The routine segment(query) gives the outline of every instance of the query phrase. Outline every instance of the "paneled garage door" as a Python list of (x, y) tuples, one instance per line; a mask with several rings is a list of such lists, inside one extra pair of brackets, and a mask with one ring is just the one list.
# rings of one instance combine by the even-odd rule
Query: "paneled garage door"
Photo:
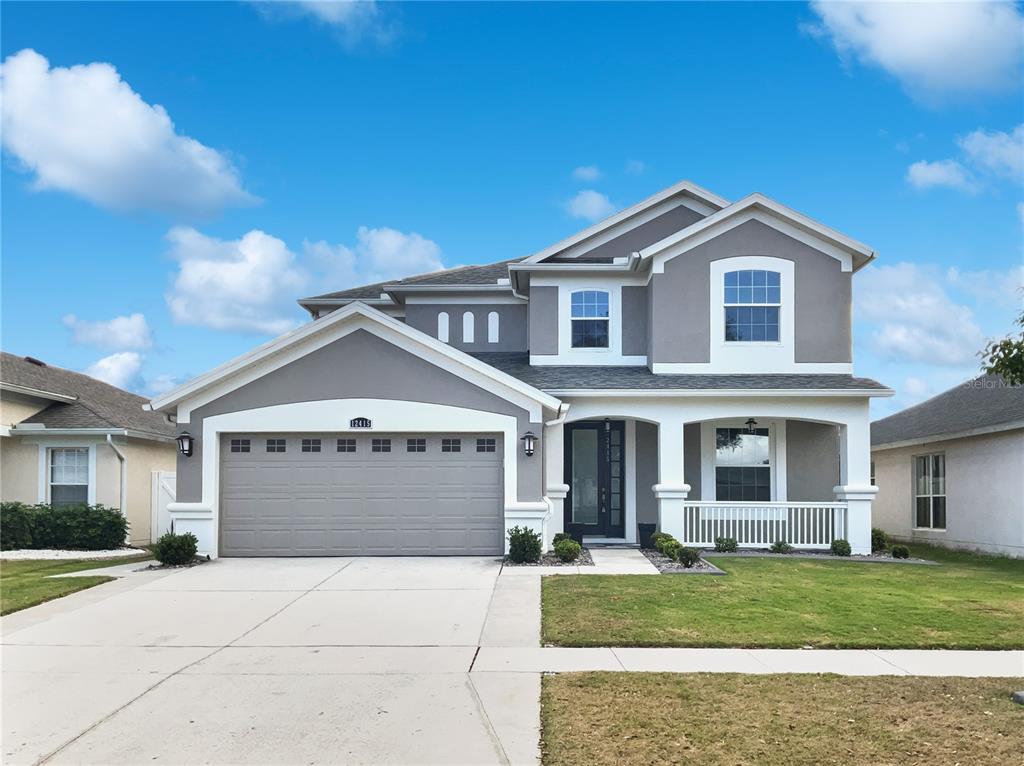
[(222, 434), (221, 457), (221, 555), (228, 556), (456, 555), (500, 555), (503, 551), (503, 443), (501, 434), (242, 434)]

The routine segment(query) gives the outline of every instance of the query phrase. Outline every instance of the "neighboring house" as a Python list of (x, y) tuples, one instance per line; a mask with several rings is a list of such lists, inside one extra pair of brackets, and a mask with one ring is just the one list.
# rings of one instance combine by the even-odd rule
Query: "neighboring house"
[(848, 537), (856, 553), (870, 551), (869, 398), (892, 393), (878, 382), (852, 376), (851, 295), (853, 274), (875, 257), (870, 248), (757, 193), (732, 203), (689, 182), (681, 182), (532, 256), (483, 266), (469, 266), (302, 299), (313, 321), (151, 401), (152, 409), (175, 416), (180, 434), (192, 445), (177, 460), (177, 502), (170, 507), (178, 529), (195, 531), (203, 551), (215, 556), (310, 555), (501, 554), (507, 529), (522, 524), (540, 532), (546, 544), (563, 529), (587, 540), (631, 544), (656, 524), (685, 543), (711, 545), (717, 535), (738, 538), (741, 545), (764, 546), (783, 538), (803, 547), (827, 547), (835, 537)]
[(871, 431), (873, 475), (879, 489), (873, 510), (874, 523), (897, 538), (947, 546), (1024, 556), (1024, 387), (1007, 385), (999, 376), (979, 376), (926, 401), (873, 423)]
[(4, 353), (0, 355), (0, 500), (60, 504), (81, 503), (100, 504), (122, 510), (128, 518), (130, 542), (142, 545), (151, 542), (151, 491), (153, 471), (174, 471), (175, 463), (174, 427), (163, 414), (143, 410), (145, 399), (85, 375), (43, 363), (37, 359)]

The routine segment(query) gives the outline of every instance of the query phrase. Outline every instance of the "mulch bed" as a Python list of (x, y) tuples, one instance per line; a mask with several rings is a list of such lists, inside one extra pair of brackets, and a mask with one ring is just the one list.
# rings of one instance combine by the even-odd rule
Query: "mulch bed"
[(521, 566), (528, 567), (534, 566), (557, 567), (593, 566), (594, 563), (589, 549), (583, 548), (580, 555), (576, 560), (569, 562), (563, 562), (552, 552), (542, 554), (540, 560), (535, 563), (513, 563), (506, 557), (504, 561), (505, 566), (517, 567)]
[(661, 574), (692, 574), (725, 575), (726, 573), (703, 558), (699, 559), (693, 566), (688, 568), (679, 562), (669, 558), (654, 549), (641, 549), (641, 553), (658, 569)]
[(188, 563), (184, 564), (162, 564), (158, 562), (152, 564), (139, 571), (145, 571), (171, 569), (179, 569), (190, 568), (210, 562), (209, 557), (201, 557), (197, 556)]

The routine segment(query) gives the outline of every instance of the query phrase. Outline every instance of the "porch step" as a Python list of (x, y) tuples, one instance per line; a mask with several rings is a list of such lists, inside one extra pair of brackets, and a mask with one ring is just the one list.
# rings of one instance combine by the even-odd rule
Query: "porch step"
[(583, 537), (583, 545), (590, 549), (598, 548), (621, 549), (640, 549), (639, 543), (628, 543), (624, 541), (608, 540), (597, 538), (591, 538)]

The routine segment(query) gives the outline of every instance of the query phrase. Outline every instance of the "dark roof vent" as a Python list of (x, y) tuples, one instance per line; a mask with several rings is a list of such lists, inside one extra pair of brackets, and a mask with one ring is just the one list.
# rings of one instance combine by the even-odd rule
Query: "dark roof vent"
[(25, 361), (38, 366), (43, 367), (48, 366), (44, 362), (36, 358), (29, 356), (24, 357)]

